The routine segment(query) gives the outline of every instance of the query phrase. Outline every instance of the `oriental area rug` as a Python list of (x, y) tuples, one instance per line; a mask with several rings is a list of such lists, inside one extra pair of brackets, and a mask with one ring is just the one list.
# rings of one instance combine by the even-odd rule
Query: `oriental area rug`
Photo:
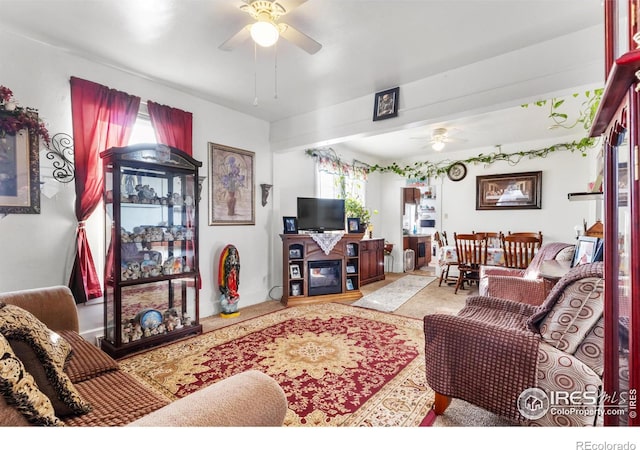
[(427, 386), (425, 377), (424, 336), (421, 320), (335, 303), (296, 306), (248, 320), (120, 360), (121, 368), (169, 400), (175, 400), (237, 373), (251, 369), (262, 371), (276, 380), (286, 393), (288, 404), (285, 426), (395, 426), (410, 427), (430, 424), (434, 392)]

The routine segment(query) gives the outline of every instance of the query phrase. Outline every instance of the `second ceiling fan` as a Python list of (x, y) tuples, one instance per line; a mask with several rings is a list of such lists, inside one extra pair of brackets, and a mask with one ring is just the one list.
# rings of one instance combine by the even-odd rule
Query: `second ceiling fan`
[(315, 54), (322, 48), (321, 44), (286, 23), (278, 22), (279, 18), (308, 0), (284, 0), (278, 1), (257, 0), (245, 2), (239, 9), (249, 14), (256, 21), (245, 26), (218, 47), (223, 50), (233, 50), (250, 37), (259, 45), (267, 47), (275, 44), (280, 37), (292, 43), (310, 54)]

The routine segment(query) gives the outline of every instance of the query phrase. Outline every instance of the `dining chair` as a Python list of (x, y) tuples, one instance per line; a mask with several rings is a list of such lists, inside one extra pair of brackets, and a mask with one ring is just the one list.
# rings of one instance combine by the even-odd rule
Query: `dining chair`
[(526, 236), (539, 238), (540, 241), (540, 245), (542, 245), (543, 237), (543, 235), (541, 231), (535, 232), (513, 232), (509, 231), (507, 235), (520, 236)]
[(458, 289), (464, 286), (465, 282), (471, 283), (479, 281), (480, 266), (487, 264), (487, 255), (488, 241), (485, 233), (460, 234), (454, 233), (454, 238), (458, 262), (458, 271), (459, 273), (454, 293), (457, 293)]
[(541, 238), (522, 235), (512, 235), (502, 236), (501, 243), (504, 254), (504, 266), (508, 268), (526, 269), (540, 248), (541, 244)]
[(472, 231), (472, 234), (480, 234), (484, 235), (487, 239), (487, 243), (488, 247), (496, 248), (500, 248), (501, 246), (501, 237), (503, 236), (503, 232), (480, 232)]
[(441, 233), (437, 231), (434, 234), (434, 240), (438, 246), (438, 263), (440, 271), (439, 283), (439, 287), (442, 285), (443, 281), (448, 284), (457, 282), (457, 277), (450, 276), (449, 274), (451, 266), (457, 266), (457, 263), (448, 258), (446, 253), (448, 245), (446, 237), (446, 231)]

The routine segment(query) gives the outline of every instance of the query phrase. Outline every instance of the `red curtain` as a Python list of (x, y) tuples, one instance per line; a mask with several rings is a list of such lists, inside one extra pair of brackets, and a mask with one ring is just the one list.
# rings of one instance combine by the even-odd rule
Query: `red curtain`
[(102, 296), (102, 291), (86, 236), (84, 224), (94, 211), (102, 198), (104, 178), (103, 165), (99, 153), (113, 146), (123, 146), (127, 144), (138, 113), (140, 98), (82, 79), (70, 77), (74, 145), (76, 201), (75, 211), (78, 222), (77, 239), (77, 251), (69, 283), (77, 304)]
[[(147, 105), (151, 121), (158, 143), (168, 145), (180, 149), (192, 157), (192, 113), (183, 111), (178, 109), (148, 101)], [(193, 227), (195, 219), (195, 210), (191, 207), (187, 207), (186, 214), (187, 218), (186, 223), (186, 227)], [(187, 242), (187, 257), (193, 261), (195, 242), (192, 240)], [(198, 272), (197, 288), (201, 289), (201, 278)], [(197, 193), (191, 193), (192, 198), (196, 198)]]
[(155, 132), (156, 138), (159, 143), (171, 146), (180, 149), (192, 157), (192, 113), (183, 111), (178, 109), (148, 101), (147, 104), (151, 122)]

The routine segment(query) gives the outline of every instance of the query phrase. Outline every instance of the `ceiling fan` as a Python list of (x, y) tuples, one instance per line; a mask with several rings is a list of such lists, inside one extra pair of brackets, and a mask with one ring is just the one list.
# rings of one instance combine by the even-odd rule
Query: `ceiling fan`
[[(440, 151), (444, 149), (446, 143), (459, 142), (467, 142), (463, 139), (458, 139), (451, 137), (450, 132), (455, 129), (449, 129), (442, 127), (433, 129), (431, 134), (431, 138), (429, 143), (434, 151)], [(415, 139), (424, 139), (424, 137), (415, 137)]]
[(266, 47), (274, 45), (280, 36), (310, 54), (314, 54), (322, 48), (321, 44), (286, 23), (278, 22), (279, 18), (306, 2), (308, 0), (257, 0), (251, 1), (247, 0), (244, 4), (240, 6), (240, 10), (249, 14), (256, 22), (247, 25), (220, 45), (220, 49), (229, 51), (236, 48), (250, 37), (259, 45)]

